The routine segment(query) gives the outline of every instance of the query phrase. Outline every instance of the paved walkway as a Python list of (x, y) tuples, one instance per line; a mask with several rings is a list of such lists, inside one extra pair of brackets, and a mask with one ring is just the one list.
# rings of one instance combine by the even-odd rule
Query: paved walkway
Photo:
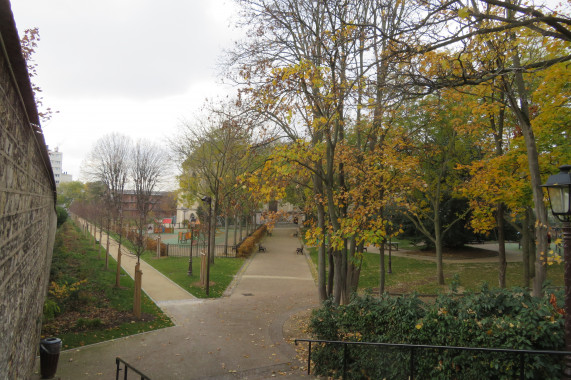
[[(175, 301), (185, 301), (196, 300), (196, 297), (191, 294), (165, 276), (146, 262), (141, 259), (142, 283), (143, 291), (156, 303), (160, 305), (162, 302)], [(121, 261), (121, 266), (131, 278), (134, 278), (135, 270), (135, 266), (137, 262), (137, 257), (122, 245), (121, 250), (122, 254)], [(119, 243), (113, 239), (109, 240), (109, 254), (117, 261)], [(101, 241), (103, 247), (106, 247), (108, 236), (103, 230)], [(99, 229), (96, 229), (96, 236), (99, 240), (100, 233)]]
[[(284, 337), (284, 324), (294, 313), (318, 306), (318, 296), (306, 257), (295, 254), (295, 248), (299, 246), (299, 240), (293, 237), (294, 228), (277, 228), (273, 231), (273, 237), (266, 237), (263, 242), (268, 251), (256, 254), (246, 262), (238, 276), (230, 295), (219, 299), (195, 300), (185, 292), (171, 298), (171, 293), (182, 291), (177, 285), (154, 284), (162, 275), (156, 276), (151, 274), (154, 269), (143, 267), (143, 288), (171, 317), (177, 326), (85, 347), (61, 352), (57, 375), (62, 379), (110, 379), (115, 377), (115, 357), (119, 356), (153, 379), (264, 379), (274, 376), (279, 377), (302, 378), (307, 376), (299, 367), (294, 348)], [(130, 266), (125, 259), (124, 267)]]

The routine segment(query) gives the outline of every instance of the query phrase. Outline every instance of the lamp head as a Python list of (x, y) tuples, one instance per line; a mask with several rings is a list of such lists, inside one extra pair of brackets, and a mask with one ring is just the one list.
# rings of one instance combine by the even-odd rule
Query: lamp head
[(553, 215), (557, 217), (560, 221), (567, 222), (571, 222), (571, 165), (564, 165), (559, 167), (560, 170), (559, 174), (551, 175), (542, 187), (547, 188), (551, 208)]

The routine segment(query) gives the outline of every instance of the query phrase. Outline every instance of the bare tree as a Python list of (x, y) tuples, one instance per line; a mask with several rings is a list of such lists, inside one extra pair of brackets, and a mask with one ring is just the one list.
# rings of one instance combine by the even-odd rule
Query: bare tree
[(157, 189), (168, 172), (169, 162), (166, 152), (159, 146), (148, 141), (143, 140), (139, 140), (132, 149), (130, 171), (130, 179), (134, 187), (134, 191), (136, 207), (136, 211), (138, 215), (135, 219), (135, 223), (137, 230), (137, 237), (135, 243), (136, 252), (139, 262), (141, 253), (146, 249), (146, 226), (149, 221), (149, 215), (156, 204), (158, 198), (154, 194)]
[[(131, 141), (128, 137), (117, 133), (112, 133), (101, 138), (96, 142), (82, 168), (85, 175), (90, 179), (94, 181), (100, 181), (106, 188), (106, 200), (110, 211), (108, 219), (108, 229), (111, 216), (118, 221), (119, 244), (117, 262), (116, 281), (115, 286), (119, 287), (120, 283), (121, 259), (121, 251), (123, 220), (123, 195), (129, 172), (129, 156)], [(109, 245), (107, 245), (107, 255), (109, 252)]]

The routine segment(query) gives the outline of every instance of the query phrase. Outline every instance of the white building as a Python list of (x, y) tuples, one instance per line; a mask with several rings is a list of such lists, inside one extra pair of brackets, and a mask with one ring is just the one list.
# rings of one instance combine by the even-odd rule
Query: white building
[(60, 183), (69, 182), (73, 181), (73, 179), (72, 175), (67, 173), (68, 172), (63, 172), (61, 175), (60, 179)]
[(59, 151), (58, 146), (53, 151), (48, 149), (48, 152), (56, 184), (56, 186), (64, 182), (68, 182), (72, 181), (72, 176), (66, 172), (62, 172), (62, 163), (63, 153)]

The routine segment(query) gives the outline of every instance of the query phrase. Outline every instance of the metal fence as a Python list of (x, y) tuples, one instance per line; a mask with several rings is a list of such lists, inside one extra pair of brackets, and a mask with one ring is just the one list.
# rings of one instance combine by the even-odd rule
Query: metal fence
[[(337, 374), (341, 374), (343, 379), (355, 377), (355, 370), (362, 372), (362, 368), (351, 368), (352, 355), (367, 355), (363, 350), (395, 349), (401, 352), (399, 361), (393, 361), (388, 365), (399, 367), (399, 378), (410, 379), (426, 377), (419, 370), (417, 366), (419, 359), (432, 352), (441, 353), (436, 356), (435, 367), (439, 365), (438, 358), (442, 364), (444, 352), (465, 352), (473, 359), (480, 355), (490, 355), (512, 357), (511, 362), (518, 362), (512, 369), (513, 378), (523, 379), (533, 377), (531, 373), (526, 374), (526, 363), (532, 363), (546, 356), (557, 357), (571, 356), (571, 351), (527, 350), (504, 349), (498, 348), (486, 348), (443, 346), (365, 342), (316, 340), (309, 339), (294, 339), (296, 346), (300, 341), (309, 343), (308, 352), (307, 373), (310, 374), (311, 368), (312, 344), (320, 346), (332, 346), (341, 348), (337, 352), (340, 360), (335, 364)], [(463, 376), (461, 367), (454, 377), (458, 379), (472, 379), (474, 375)]]
[[(191, 249), (191, 244), (166, 244), (167, 248), (167, 256), (172, 257), (189, 257)], [(216, 245), (214, 251), (214, 257), (226, 257), (235, 258), (237, 253), (237, 249), (233, 246), (220, 245)], [(196, 245), (196, 243), (192, 245), (192, 257), (199, 257), (201, 253), (207, 251), (207, 245), (201, 243)]]

